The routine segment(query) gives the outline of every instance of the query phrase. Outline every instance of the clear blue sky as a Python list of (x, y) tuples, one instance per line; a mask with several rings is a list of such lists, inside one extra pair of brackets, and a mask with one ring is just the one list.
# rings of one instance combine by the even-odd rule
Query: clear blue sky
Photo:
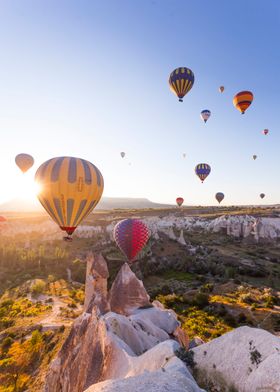
[[(104, 196), (146, 197), (157, 202), (173, 202), (178, 195), (184, 197), (186, 204), (215, 204), (214, 195), (219, 190), (226, 194), (225, 204), (260, 203), (259, 195), (262, 191), (267, 195), (263, 203), (280, 203), (279, 168), (280, 55), (279, 44), (280, 4), (277, 0), (237, 0), (233, 1), (209, 0), (84, 0), (80, 1), (64, 0), (7, 0), (1, 2), (0, 27), (1, 58), (0, 65), (0, 124), (2, 145), (0, 158), (1, 200), (17, 196), (22, 192), (18, 187), (34, 175), (35, 169), (44, 161), (55, 156), (66, 155), (81, 157), (92, 161), (102, 172), (105, 182)], [(194, 86), (181, 104), (170, 91), (167, 82), (171, 71), (178, 66), (190, 67), (196, 76)], [(253, 91), (256, 99), (243, 117), (233, 106), (232, 97), (243, 88)], [(14, 155), (23, 152), (31, 153), (37, 162), (24, 181), (14, 163)], [(209, 163), (213, 169), (203, 186), (194, 173), (194, 165), (201, 162)], [(212, 116), (206, 125), (200, 120), (201, 109), (211, 109)], [(266, 127), (271, 131), (267, 137), (260, 132)], [(221, 95), (218, 90), (219, 85), (225, 85), (225, 92)], [(126, 159), (120, 159), (120, 151), (126, 151)], [(252, 154), (258, 154), (258, 160), (252, 161)], [(184, 151), (187, 155), (186, 159), (181, 158)]]

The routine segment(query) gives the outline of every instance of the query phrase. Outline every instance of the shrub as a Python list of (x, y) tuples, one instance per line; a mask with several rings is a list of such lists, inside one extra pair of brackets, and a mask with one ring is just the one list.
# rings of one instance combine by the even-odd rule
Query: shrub
[(1, 347), (3, 351), (7, 351), (13, 343), (13, 339), (11, 337), (7, 337), (5, 338), (4, 338), (1, 344)]
[(232, 315), (228, 313), (228, 314), (225, 315), (224, 319), (227, 324), (232, 327), (237, 327), (237, 323), (235, 319)]
[(214, 288), (214, 284), (212, 283), (207, 283), (203, 285), (200, 289), (200, 291), (204, 293), (208, 293), (212, 292)]
[(269, 295), (265, 297), (265, 307), (268, 308), (272, 308), (274, 307), (275, 299), (272, 295)]
[(46, 283), (42, 280), (40, 280), (38, 279), (32, 286), (31, 291), (32, 295), (36, 296), (43, 293), (44, 292), (46, 287)]
[(175, 353), (176, 356), (183, 361), (186, 365), (192, 369), (194, 368), (196, 364), (194, 360), (194, 352), (191, 350), (187, 351), (185, 348), (181, 347)]
[(193, 305), (198, 307), (198, 308), (202, 309), (207, 306), (209, 305), (209, 295), (205, 293), (200, 292), (195, 295), (193, 300), (192, 303)]

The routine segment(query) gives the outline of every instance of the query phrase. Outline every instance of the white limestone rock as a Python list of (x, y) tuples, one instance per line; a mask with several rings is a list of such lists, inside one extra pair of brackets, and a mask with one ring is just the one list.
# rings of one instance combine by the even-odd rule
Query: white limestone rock
[(204, 382), (208, 379), (220, 391), (227, 391), (231, 388), (241, 392), (266, 391), (280, 391), (280, 339), (265, 330), (247, 327), (240, 327), (210, 342), (197, 347), (193, 349), (198, 377), (197, 379)]

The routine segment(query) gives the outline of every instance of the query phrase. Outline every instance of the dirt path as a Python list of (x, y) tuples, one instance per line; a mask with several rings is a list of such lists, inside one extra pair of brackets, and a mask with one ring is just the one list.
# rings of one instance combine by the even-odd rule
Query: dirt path
[[(65, 324), (65, 322), (62, 322), (61, 318), (59, 316), (61, 307), (65, 307), (67, 305), (63, 302), (62, 302), (60, 298), (55, 296), (51, 298), (53, 299), (52, 305), (52, 309), (50, 314), (49, 314), (44, 318), (40, 321), (40, 324), (44, 326), (59, 326), (63, 324)], [(66, 323), (70, 322), (70, 321), (66, 320), (65, 319)]]

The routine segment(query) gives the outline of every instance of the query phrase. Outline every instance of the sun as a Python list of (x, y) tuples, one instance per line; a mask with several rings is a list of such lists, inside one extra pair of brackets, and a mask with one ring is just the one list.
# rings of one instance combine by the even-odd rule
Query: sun
[(39, 194), (41, 189), (41, 185), (35, 181), (32, 177), (25, 177), (24, 174), (21, 180), (23, 186), (22, 187), (22, 192), (20, 196), (22, 198), (27, 200), (31, 200), (36, 199), (38, 194)]

